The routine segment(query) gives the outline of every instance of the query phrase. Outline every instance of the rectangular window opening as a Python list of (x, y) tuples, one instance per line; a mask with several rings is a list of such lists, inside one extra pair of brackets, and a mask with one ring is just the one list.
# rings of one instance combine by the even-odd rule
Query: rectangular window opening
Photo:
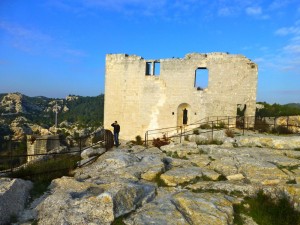
[(152, 75), (152, 62), (146, 62), (146, 75)]
[(155, 76), (160, 75), (160, 62), (154, 62), (154, 75), (157, 75)]
[(196, 90), (203, 90), (208, 87), (208, 69), (206, 68), (197, 68), (195, 71), (195, 76), (194, 87), (198, 89)]

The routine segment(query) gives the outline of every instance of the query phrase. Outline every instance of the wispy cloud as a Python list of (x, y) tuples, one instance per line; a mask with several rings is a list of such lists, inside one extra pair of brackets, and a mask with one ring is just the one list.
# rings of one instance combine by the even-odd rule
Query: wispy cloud
[(10, 46), (23, 52), (29, 53), (31, 54), (38, 55), (42, 54), (47, 55), (54, 57), (65, 57), (63, 56), (84, 57), (88, 55), (82, 51), (76, 49), (68, 48), (70, 47), (65, 47), (66, 43), (60, 43), (62, 42), (52, 36), (42, 32), (37, 29), (31, 28), (26, 27), (19, 24), (12, 23), (5, 21), (0, 21), (0, 30), (4, 31), (5, 36), (6, 34), (6, 39)]
[(5, 22), (7, 21), (0, 21), (0, 29), (1, 29), (5, 31), (11, 35), (14, 36), (27, 39), (38, 41), (50, 41), (53, 39), (48, 35), (44, 34), (36, 30), (32, 29), (25, 28), (19, 25), (11, 23)]
[(284, 7), (292, 3), (297, 2), (294, 0), (275, 0), (269, 5), (269, 9), (272, 10), (282, 9)]
[(263, 13), (263, 11), (262, 7), (258, 6), (250, 6), (252, 7), (247, 7), (245, 10), (245, 11), (248, 16), (256, 17), (254, 18), (261, 19), (268, 19), (271, 17), (267, 14)]
[[(75, 0), (71, 1), (69, 0), (54, 0), (50, 2), (49, 1), (48, 5), (58, 9), (73, 13), (82, 15), (88, 11), (107, 10), (127, 15), (137, 15), (150, 16), (158, 14), (162, 14), (160, 13), (170, 6), (167, 4), (167, 0), (154, 1), (134, 0)], [(175, 6), (179, 4), (184, 5), (183, 3), (178, 1), (180, 3), (175, 2)], [(186, 1), (192, 1), (188, 0)]]
[(293, 54), (300, 54), (300, 44), (291, 44), (286, 46), (283, 48), (286, 52)]
[(232, 16), (236, 14), (236, 12), (235, 8), (226, 6), (219, 8), (218, 11), (218, 15), (221, 16), (226, 16), (224, 17), (228, 16)]
[(298, 26), (293, 26), (289, 27), (283, 27), (276, 30), (275, 33), (277, 35), (284, 36), (292, 34), (300, 34), (300, 27)]
[(249, 15), (253, 16), (257, 16), (262, 14), (262, 8), (260, 7), (247, 7), (246, 9), (246, 13)]

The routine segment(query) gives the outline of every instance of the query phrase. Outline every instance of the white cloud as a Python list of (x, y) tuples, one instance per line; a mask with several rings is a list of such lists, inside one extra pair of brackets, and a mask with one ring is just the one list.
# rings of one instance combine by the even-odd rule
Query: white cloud
[(223, 16), (230, 16), (235, 14), (234, 9), (232, 8), (226, 7), (222, 7), (224, 8), (220, 8), (218, 11), (218, 15)]
[(249, 15), (253, 16), (257, 16), (262, 14), (262, 10), (261, 7), (247, 7), (246, 9), (246, 13)]
[(16, 24), (11, 23), (4, 21), (0, 21), (0, 28), (10, 34), (10, 35), (18, 37), (33, 40), (46, 41), (50, 41), (53, 39), (48, 35), (44, 34), (38, 31), (33, 29), (29, 29)]
[(5, 21), (0, 21), (0, 30), (4, 31), (5, 36), (4, 36), (7, 42), (10, 46), (23, 52), (24, 52), (36, 55), (43, 54), (47, 54), (53, 57), (58, 57), (56, 56), (62, 57), (66, 56), (79, 57), (85, 57), (87, 54), (79, 50), (66, 47), (64, 47), (69, 45), (67, 43), (63, 43), (54, 37), (44, 33), (38, 30), (33, 28), (29, 28), (21, 25), (12, 23)]
[(300, 44), (291, 44), (289, 45), (288, 45), (283, 48), (287, 53), (296, 54), (298, 54), (296, 53), (300, 54)]
[(271, 11), (272, 10), (280, 9), (296, 1), (294, 0), (274, 0), (270, 5), (269, 7)]
[(280, 36), (284, 36), (292, 34), (299, 34), (300, 32), (300, 27), (293, 26), (291, 27), (283, 27), (275, 31), (275, 34)]

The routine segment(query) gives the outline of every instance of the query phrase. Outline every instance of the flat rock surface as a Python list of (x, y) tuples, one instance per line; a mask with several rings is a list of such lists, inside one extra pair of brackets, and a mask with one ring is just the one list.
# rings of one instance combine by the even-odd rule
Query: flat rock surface
[[(125, 224), (213, 224), (233, 224), (234, 215), (233, 204), (239, 204), (247, 196), (254, 196), (260, 189), (276, 198), (283, 192), (294, 202), (294, 208), (300, 209), (300, 152), (293, 148), (298, 144), (298, 139), (294, 137), (264, 137), (241, 136), (235, 139), (226, 138), (226, 143), (237, 143), (237, 145), (198, 145), (192, 142), (174, 143), (164, 146), (160, 149), (153, 147), (149, 148), (123, 144), (118, 148), (114, 148), (101, 155), (92, 164), (76, 169), (74, 177), (64, 177), (54, 180), (49, 188), (49, 192), (44, 195), (42, 200), (31, 208), (38, 224), (110, 224), (119, 217)], [(245, 217), (249, 224), (255, 224), (249, 217)], [(283, 145), (283, 141), (289, 143)]]

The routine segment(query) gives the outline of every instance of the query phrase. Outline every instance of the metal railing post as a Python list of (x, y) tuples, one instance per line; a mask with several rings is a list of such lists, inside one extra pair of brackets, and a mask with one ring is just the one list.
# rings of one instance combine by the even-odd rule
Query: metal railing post
[(146, 131), (145, 134), (145, 146), (148, 147), (148, 143), (147, 138), (148, 131)]
[(180, 126), (180, 142), (181, 144), (182, 134), (182, 126)]
[(249, 130), (249, 117), (247, 117), (247, 130)]
[(228, 130), (229, 128), (230, 123), (229, 120), (229, 115), (228, 117)]
[(214, 129), (213, 124), (213, 120), (212, 123), (212, 127), (211, 125), (212, 129), (212, 138), (211, 138), (213, 141), (213, 133)]
[(8, 148), (10, 152), (10, 166), (11, 174), (13, 171), (13, 157), (12, 153), (13, 155), (12, 148), (12, 142), (11, 138), (9, 138), (8, 143)]
[(80, 154), (81, 156), (82, 146), (82, 138), (80, 136), (79, 139), (80, 137), (79, 142), (79, 148)]
[(244, 136), (245, 124), (245, 117), (243, 117), (243, 134)]

